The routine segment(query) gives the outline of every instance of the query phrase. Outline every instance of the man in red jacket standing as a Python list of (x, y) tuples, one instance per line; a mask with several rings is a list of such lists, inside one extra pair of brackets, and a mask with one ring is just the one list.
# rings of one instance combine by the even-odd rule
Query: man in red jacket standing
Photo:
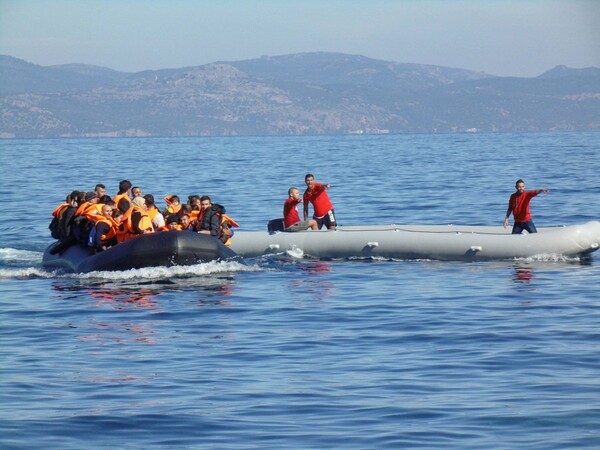
[(521, 234), (524, 229), (529, 233), (538, 233), (532, 219), (530, 212), (530, 202), (533, 197), (537, 196), (540, 192), (549, 193), (549, 189), (545, 188), (537, 190), (525, 191), (525, 183), (522, 179), (518, 179), (515, 185), (517, 191), (510, 196), (510, 197), (503, 228), (508, 228), (510, 214), (512, 213), (514, 217), (514, 226), (513, 224), (512, 234)]
[(326, 191), (331, 186), (327, 184), (318, 183), (314, 181), (314, 177), (311, 173), (305, 175), (305, 183), (307, 188), (303, 195), (304, 211), (304, 220), (308, 220), (308, 202), (312, 203), (314, 211), (313, 218), (317, 223), (318, 229), (320, 229), (324, 225), (330, 230), (335, 230), (337, 225), (334, 212), (334, 209)]

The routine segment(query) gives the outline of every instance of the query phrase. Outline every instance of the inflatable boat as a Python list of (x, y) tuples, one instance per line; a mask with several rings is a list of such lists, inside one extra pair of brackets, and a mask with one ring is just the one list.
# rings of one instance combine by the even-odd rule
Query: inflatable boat
[(51, 269), (59, 269), (69, 272), (113, 271), (147, 267), (161, 266), (190, 265), (217, 260), (224, 260), (234, 258), (238, 255), (218, 240), (207, 235), (184, 231), (169, 231), (142, 235), (95, 254), (91, 254), (89, 248), (79, 245), (72, 245), (61, 253), (53, 254), (52, 250), (56, 243), (48, 247), (43, 256), (43, 267)]
[(239, 256), (248, 257), (296, 251), (307, 256), (323, 258), (375, 257), (393, 259), (420, 259), (469, 261), (523, 258), (541, 256), (586, 256), (597, 250), (600, 244), (600, 222), (592, 221), (579, 225), (539, 228), (537, 234), (511, 234), (511, 230), (498, 227), (443, 225), (395, 225), (373, 226), (339, 226), (336, 231), (311, 231), (293, 232), (271, 231), (236, 231), (231, 247)]

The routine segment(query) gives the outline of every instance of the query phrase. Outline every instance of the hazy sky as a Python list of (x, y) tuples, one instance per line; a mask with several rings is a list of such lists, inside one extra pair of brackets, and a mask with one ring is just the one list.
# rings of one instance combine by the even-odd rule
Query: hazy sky
[(600, 66), (600, 0), (257, 0), (0, 0), (0, 52), (42, 65), (73, 63), (93, 64), (127, 72), (201, 65), (215, 61), (238, 60), (302, 52), (325, 51), (364, 55), (373, 58), (400, 62), (430, 64), (475, 70), (503, 76), (536, 76), (558, 64), (573, 67)]

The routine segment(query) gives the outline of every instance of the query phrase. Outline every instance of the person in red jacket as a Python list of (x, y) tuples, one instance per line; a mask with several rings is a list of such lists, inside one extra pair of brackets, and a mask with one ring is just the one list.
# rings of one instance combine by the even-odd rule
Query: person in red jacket
[(314, 181), (314, 176), (310, 173), (305, 175), (305, 183), (307, 187), (303, 195), (304, 211), (304, 220), (308, 220), (309, 201), (313, 206), (313, 218), (317, 223), (318, 230), (324, 225), (330, 230), (335, 230), (337, 225), (333, 206), (326, 191), (331, 186), (328, 184), (318, 183)]
[(514, 217), (514, 226), (513, 224), (512, 234), (521, 234), (525, 230), (529, 233), (538, 233), (530, 213), (530, 202), (533, 197), (537, 196), (540, 192), (549, 194), (550, 190), (546, 188), (536, 190), (528, 191), (525, 190), (525, 183), (522, 179), (518, 179), (515, 185), (517, 191), (510, 196), (504, 224), (504, 228), (508, 228), (511, 211)]

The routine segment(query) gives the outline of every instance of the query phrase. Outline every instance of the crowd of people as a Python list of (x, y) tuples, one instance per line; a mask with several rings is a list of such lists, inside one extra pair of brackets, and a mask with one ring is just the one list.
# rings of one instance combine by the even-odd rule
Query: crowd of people
[(89, 246), (95, 252), (99, 252), (137, 236), (149, 233), (177, 230), (186, 230), (208, 235), (221, 240), (226, 245), (230, 245), (234, 227), (239, 227), (239, 224), (225, 213), (225, 208), (218, 204), (213, 204), (209, 196), (190, 195), (184, 204), (177, 195), (169, 195), (165, 197), (166, 207), (161, 211), (157, 206), (153, 194), (143, 195), (141, 187), (133, 186), (129, 180), (121, 180), (118, 192), (114, 197), (107, 196), (105, 184), (97, 184), (92, 192), (73, 191), (67, 195), (64, 203), (60, 204), (52, 213), (53, 218), (49, 226), (52, 236), (60, 242), (52, 248), (52, 253), (58, 253), (75, 243)]
[[(225, 208), (218, 204), (213, 204), (209, 196), (189, 195), (186, 204), (176, 195), (167, 195), (164, 199), (166, 206), (162, 212), (158, 207), (152, 194), (143, 195), (141, 188), (133, 185), (129, 180), (121, 180), (117, 194), (112, 198), (106, 194), (106, 187), (102, 184), (96, 184), (94, 191), (86, 192), (74, 191), (67, 195), (65, 201), (54, 210), (50, 229), (53, 237), (60, 242), (51, 251), (57, 253), (76, 243), (85, 245), (98, 252), (142, 234), (176, 230), (187, 230), (208, 235), (221, 240), (225, 245), (230, 245), (234, 230), (239, 224), (225, 213)], [(330, 183), (316, 183), (313, 174), (307, 173), (305, 177), (306, 190), (301, 198), (299, 188), (293, 187), (288, 188), (288, 196), (283, 206), (283, 230), (289, 232), (320, 229), (324, 226), (329, 230), (336, 230), (337, 224), (333, 205), (327, 193)], [(511, 233), (518, 234), (524, 232), (537, 233), (530, 212), (530, 200), (540, 193), (549, 193), (548, 188), (526, 191), (524, 181), (520, 179), (515, 184), (516, 192), (511, 195), (503, 227), (508, 227), (510, 214), (514, 214), (515, 222)], [(303, 220), (299, 215), (297, 206), (303, 202)], [(309, 203), (313, 206), (314, 214), (309, 220)]]

